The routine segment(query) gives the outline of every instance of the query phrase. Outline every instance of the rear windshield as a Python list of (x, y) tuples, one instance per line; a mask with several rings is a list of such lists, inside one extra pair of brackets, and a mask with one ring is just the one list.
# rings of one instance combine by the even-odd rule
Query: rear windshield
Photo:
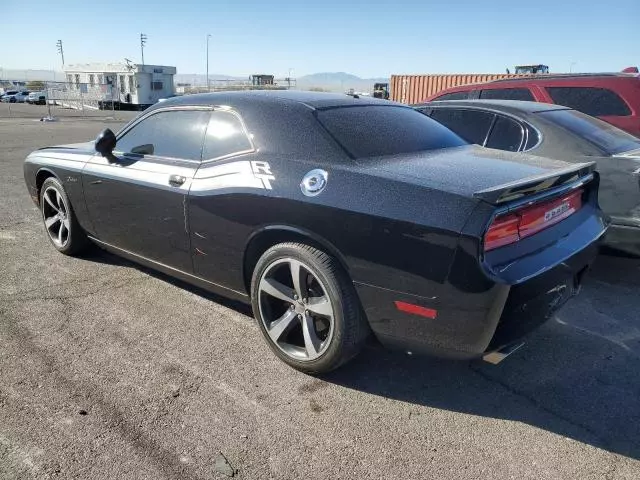
[(579, 136), (584, 138), (609, 154), (615, 154), (640, 148), (640, 139), (619, 129), (612, 125), (603, 121), (574, 110), (553, 110), (538, 113), (540, 115), (561, 126)]
[(354, 159), (416, 152), (464, 145), (467, 143), (444, 126), (412, 108), (389, 106), (357, 106), (355, 107), (341, 107), (317, 111), (317, 118), (329, 132)]

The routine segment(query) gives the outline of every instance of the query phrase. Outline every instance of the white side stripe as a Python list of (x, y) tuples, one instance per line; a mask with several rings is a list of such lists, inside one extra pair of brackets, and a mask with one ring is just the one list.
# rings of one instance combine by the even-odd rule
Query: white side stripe
[(271, 181), (275, 180), (275, 176), (271, 174), (270, 165), (266, 162), (238, 161), (200, 169), (195, 176), (190, 192), (203, 192), (227, 188), (254, 188), (272, 190)]

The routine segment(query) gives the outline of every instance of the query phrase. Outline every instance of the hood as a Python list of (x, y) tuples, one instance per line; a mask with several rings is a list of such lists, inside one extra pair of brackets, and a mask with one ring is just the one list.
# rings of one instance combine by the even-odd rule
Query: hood
[(498, 202), (500, 190), (512, 189), (516, 185), (565, 174), (569, 172), (582, 170), (590, 164), (571, 164), (566, 162), (539, 157), (523, 153), (514, 153), (485, 148), (474, 145), (460, 147), (367, 159), (368, 166), (392, 176), (433, 188), (465, 196), (477, 196), (494, 203)]

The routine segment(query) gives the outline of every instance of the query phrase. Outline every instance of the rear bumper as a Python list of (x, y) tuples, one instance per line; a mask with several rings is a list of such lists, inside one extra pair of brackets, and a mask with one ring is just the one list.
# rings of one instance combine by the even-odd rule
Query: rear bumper
[(633, 255), (640, 256), (640, 228), (638, 227), (612, 224), (609, 228), (604, 244), (606, 246)]
[(496, 350), (517, 340), (536, 329), (549, 319), (571, 298), (579, 293), (584, 276), (597, 256), (599, 243), (592, 244), (553, 268), (525, 282), (512, 287), (487, 351)]
[[(472, 292), (459, 290), (449, 283), (450, 290), (444, 298), (419, 297), (360, 283), (355, 284), (373, 332), (383, 345), (413, 353), (426, 354), (455, 359), (468, 359), (480, 357), (486, 352), (496, 350), (519, 339), (544, 323), (572, 297), (578, 293), (585, 273), (596, 258), (601, 243), (592, 239), (580, 250), (538, 274), (512, 285), (496, 282), (491, 284), (483, 291)], [(423, 307), (436, 313), (433, 318), (402, 312), (396, 308), (395, 301), (405, 302)]]

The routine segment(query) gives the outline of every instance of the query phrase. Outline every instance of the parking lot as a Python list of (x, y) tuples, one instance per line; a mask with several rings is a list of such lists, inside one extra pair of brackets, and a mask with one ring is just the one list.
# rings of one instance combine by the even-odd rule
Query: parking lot
[(578, 297), (528, 339), (526, 345), (497, 367), (480, 362), (453, 362), (387, 352), (374, 344), (345, 368), (320, 378), (308, 377), (280, 363), (264, 342), (247, 308), (96, 250), (84, 259), (70, 258), (56, 252), (45, 235), (39, 213), (27, 194), (21, 169), (24, 157), (39, 146), (77, 142), (92, 138), (106, 126), (116, 131), (134, 113), (96, 111), (88, 118), (65, 115), (55, 122), (38, 121), (47, 114), (46, 106), (0, 104), (0, 345), (0, 479), (211, 479), (232, 475), (245, 479), (417, 478), (496, 479), (640, 479), (640, 260), (601, 255)]

